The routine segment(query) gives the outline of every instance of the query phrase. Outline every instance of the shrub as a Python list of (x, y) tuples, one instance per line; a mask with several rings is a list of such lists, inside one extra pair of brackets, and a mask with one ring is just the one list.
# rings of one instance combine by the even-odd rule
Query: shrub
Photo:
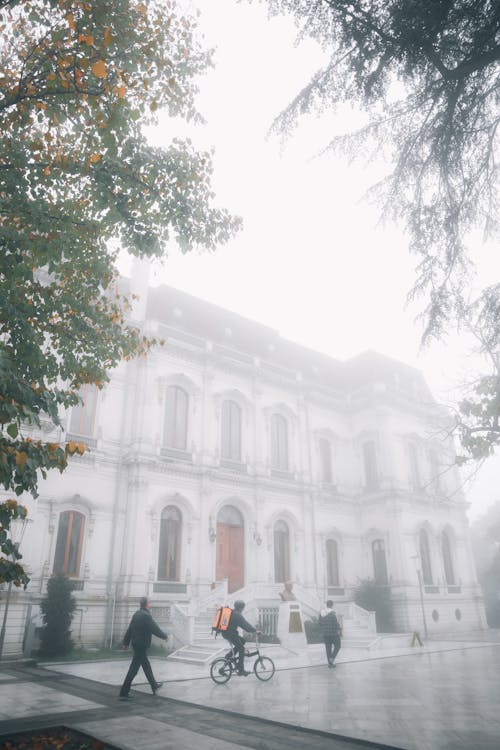
[(380, 584), (372, 579), (365, 579), (360, 581), (354, 592), (354, 600), (357, 605), (369, 611), (375, 611), (377, 632), (381, 632), (386, 633), (395, 631), (394, 621), (393, 606), (390, 587), (387, 585)]
[(63, 575), (55, 575), (49, 579), (47, 586), (47, 593), (40, 606), (43, 617), (44, 626), (41, 630), (40, 636), (41, 640), (40, 655), (49, 657), (64, 656), (71, 652), (74, 645), (72, 640), (70, 627), (76, 607), (76, 601), (71, 593), (73, 589), (73, 582)]

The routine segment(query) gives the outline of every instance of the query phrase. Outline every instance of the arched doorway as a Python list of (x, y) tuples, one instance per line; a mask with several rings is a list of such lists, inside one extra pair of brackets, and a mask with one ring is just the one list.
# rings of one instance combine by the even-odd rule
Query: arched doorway
[(216, 542), (217, 546), (216, 555), (216, 580), (228, 579), (228, 593), (233, 592), (243, 587), (244, 583), (244, 520), (239, 510), (233, 506), (227, 505), (222, 508), (217, 517)]

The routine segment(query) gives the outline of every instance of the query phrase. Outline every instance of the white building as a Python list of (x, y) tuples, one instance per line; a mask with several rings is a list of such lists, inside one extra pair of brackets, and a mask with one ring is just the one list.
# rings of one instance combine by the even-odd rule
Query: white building
[[(147, 357), (120, 365), (104, 390), (84, 393), (85, 404), (66, 416), (66, 434), (47, 426), (44, 439), (85, 441), (92, 451), (73, 459), (63, 476), (53, 471), (40, 486), (40, 498), (27, 501), (32, 519), (21, 549), (32, 579), (27, 593), (17, 592), (12, 600), (5, 651), (18, 651), (49, 577), (55, 570), (64, 572), (77, 581), (78, 610), (73, 623), (73, 638), (89, 645), (121, 639), (127, 619), (144, 593), (151, 595), (155, 617), (181, 642), (190, 640), (197, 610), (222, 599), (243, 598), (264, 617), (277, 605), (277, 592), (291, 579), (306, 614), (330, 597), (340, 609), (347, 607), (359, 579), (372, 578), (390, 585), (399, 630), (421, 629), (424, 611), (429, 632), (463, 631), (486, 626), (471, 551), (465, 503), (450, 438), (443, 437), (446, 415), (433, 399), (419, 371), (371, 351), (343, 363), (280, 338), (275, 331), (164, 285), (143, 293), (133, 315), (146, 333), (166, 340)], [(133, 280), (134, 292), (145, 282), (139, 273)]]

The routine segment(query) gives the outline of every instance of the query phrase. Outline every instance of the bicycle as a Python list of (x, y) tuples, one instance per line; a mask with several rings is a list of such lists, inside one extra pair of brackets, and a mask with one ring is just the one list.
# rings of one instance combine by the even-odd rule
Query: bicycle
[[(237, 661), (239, 657), (233, 646), (228, 654), (213, 661), (210, 668), (210, 675), (213, 681), (217, 684), (225, 684), (238, 669)], [(256, 648), (253, 652), (245, 650), (245, 657), (257, 656), (253, 666), (253, 670), (256, 677), (262, 681), (268, 681), (273, 677), (275, 670), (275, 665), (271, 658), (260, 654), (258, 635), (257, 634), (255, 644)]]

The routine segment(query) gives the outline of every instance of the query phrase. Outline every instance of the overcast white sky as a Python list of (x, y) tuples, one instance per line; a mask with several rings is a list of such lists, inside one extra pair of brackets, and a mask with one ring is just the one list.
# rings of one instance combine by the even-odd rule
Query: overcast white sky
[[(208, 126), (188, 129), (165, 118), (150, 136), (156, 144), (166, 143), (172, 135), (189, 134), (200, 147), (215, 147), (214, 187), (218, 204), (243, 217), (244, 229), (233, 241), (213, 254), (181, 255), (172, 248), (167, 263), (154, 267), (152, 283), (166, 283), (279, 330), (280, 335), (342, 360), (370, 348), (420, 368), (438, 399), (451, 404), (458, 396), (453, 387), (470, 376), (471, 361), (467, 356), (467, 343), (457, 337), (421, 352), (420, 345), (421, 325), (415, 322), (420, 306), (406, 307), (406, 295), (412, 284), (416, 259), (409, 255), (404, 235), (395, 225), (378, 225), (379, 210), (362, 199), (366, 189), (384, 174), (385, 164), (348, 163), (347, 159), (332, 154), (316, 157), (332, 136), (362, 123), (362, 115), (347, 110), (317, 118), (307, 117), (284, 148), (277, 137), (266, 137), (272, 121), (322, 63), (322, 51), (313, 41), (305, 41), (295, 46), (296, 30), (291, 19), (281, 17), (268, 20), (264, 5), (229, 0), (191, 0), (191, 5), (201, 11), (200, 22), (208, 45), (216, 47), (215, 66), (200, 82), (199, 106)], [(500, 497), (500, 460), (492, 460), (483, 468), (468, 490), (474, 518)], [(484, 263), (482, 281), (499, 270), (488, 248), (479, 249)]]

